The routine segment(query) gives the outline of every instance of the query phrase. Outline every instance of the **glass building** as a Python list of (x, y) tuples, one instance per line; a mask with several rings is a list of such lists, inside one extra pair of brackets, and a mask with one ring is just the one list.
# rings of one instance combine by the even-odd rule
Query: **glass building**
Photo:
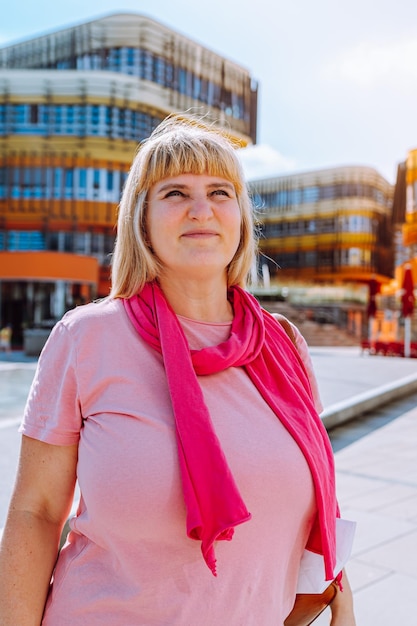
[(246, 69), (157, 22), (143, 15), (122, 13), (108, 16), (0, 48), (0, 325), (12, 324), (14, 344), (23, 344), (24, 329), (50, 327), (65, 311), (78, 303), (108, 295), (110, 256), (114, 242), (117, 204), (132, 160), (138, 145), (169, 113), (190, 111), (214, 120), (242, 147), (256, 142), (257, 84)]
[(251, 182), (252, 195), (258, 208), (260, 231), (261, 264), (267, 264), (271, 279), (278, 277), (281, 285), (288, 281), (343, 283), (367, 282), (374, 276), (384, 283), (392, 275), (393, 265), (392, 232), (392, 186), (372, 167), (349, 166), (307, 172), (270, 178)]

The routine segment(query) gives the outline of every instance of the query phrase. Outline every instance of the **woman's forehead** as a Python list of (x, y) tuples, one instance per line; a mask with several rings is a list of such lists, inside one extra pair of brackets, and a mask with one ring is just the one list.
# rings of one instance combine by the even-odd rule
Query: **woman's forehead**
[(201, 187), (209, 189), (214, 189), (223, 187), (235, 191), (235, 185), (233, 181), (224, 176), (212, 175), (206, 173), (200, 174), (195, 174), (191, 172), (187, 172), (172, 176), (168, 176), (154, 183), (150, 186), (150, 191), (162, 192), (176, 187), (180, 189), (191, 189), (197, 187)]

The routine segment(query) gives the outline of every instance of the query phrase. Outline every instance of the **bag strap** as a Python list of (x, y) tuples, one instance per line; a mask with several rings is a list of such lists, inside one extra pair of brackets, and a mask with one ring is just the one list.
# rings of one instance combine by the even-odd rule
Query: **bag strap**
[(272, 313), (273, 316), (280, 324), (292, 342), (297, 350), (298, 351), (294, 330), (289, 320), (283, 315), (279, 313)]

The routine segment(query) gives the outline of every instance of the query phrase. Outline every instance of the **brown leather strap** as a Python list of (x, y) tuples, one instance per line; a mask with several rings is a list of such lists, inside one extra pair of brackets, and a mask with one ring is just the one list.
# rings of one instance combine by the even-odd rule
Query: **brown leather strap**
[(279, 313), (272, 313), (273, 317), (279, 322), (294, 345), (297, 349), (296, 338), (296, 337), (292, 326), (288, 319), (283, 315)]

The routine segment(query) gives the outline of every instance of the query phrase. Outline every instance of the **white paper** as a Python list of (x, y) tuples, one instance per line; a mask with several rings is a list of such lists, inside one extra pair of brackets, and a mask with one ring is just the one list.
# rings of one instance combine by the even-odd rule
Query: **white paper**
[[(325, 572), (323, 556), (305, 549), (301, 561), (297, 590), (297, 593), (322, 593), (330, 583), (325, 580)], [(356, 522), (337, 518), (336, 521), (336, 563), (334, 573), (336, 577), (346, 564), (351, 554), (356, 526)]]

